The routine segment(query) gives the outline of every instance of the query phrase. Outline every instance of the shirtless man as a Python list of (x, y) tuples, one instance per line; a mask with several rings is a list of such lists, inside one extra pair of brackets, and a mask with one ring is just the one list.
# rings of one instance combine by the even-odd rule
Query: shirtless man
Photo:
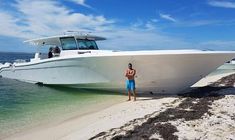
[(133, 93), (134, 97), (134, 101), (136, 101), (136, 97), (135, 86), (135, 80), (134, 78), (136, 74), (136, 70), (132, 68), (132, 64), (130, 62), (128, 65), (128, 68), (125, 73), (125, 77), (127, 77), (126, 86), (128, 93), (129, 98), (128, 101), (132, 100), (131, 99), (131, 90)]

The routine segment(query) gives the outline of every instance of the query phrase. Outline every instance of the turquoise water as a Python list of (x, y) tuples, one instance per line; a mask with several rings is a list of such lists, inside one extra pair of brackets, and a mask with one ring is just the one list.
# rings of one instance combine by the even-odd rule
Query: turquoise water
[[(112, 105), (119, 102), (123, 102), (126, 97), (119, 93), (114, 93), (105, 91), (91, 90), (61, 87), (56, 87), (40, 86), (33, 84), (2, 78), (0, 78), (0, 138), (13, 134), (17, 132), (26, 130), (31, 128), (50, 123), (63, 121), (70, 118), (75, 117), (96, 111), (101, 109)], [(23, 59), (28, 61), (34, 54), (20, 53), (5, 53), (0, 52), (0, 63), (13, 62), (17, 59)]]

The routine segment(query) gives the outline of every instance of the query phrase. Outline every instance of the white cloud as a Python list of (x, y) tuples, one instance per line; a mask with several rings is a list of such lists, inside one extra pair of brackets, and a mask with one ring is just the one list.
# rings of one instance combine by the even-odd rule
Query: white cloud
[(0, 22), (1, 20), (0, 25), (0, 29), (1, 27), (0, 33), (6, 35), (16, 34), (15, 30), (11, 30), (13, 29), (16, 29), (17, 27), (14, 23), (18, 21), (11, 16), (6, 13), (2, 12), (0, 14)]
[(213, 41), (209, 41), (201, 43), (200, 44), (201, 46), (213, 48), (218, 48), (216, 47), (225, 48), (225, 47), (234, 48), (235, 46), (235, 41), (227, 41), (219, 40), (215, 40)]
[(149, 20), (144, 22), (143, 20), (139, 19), (138, 18), (136, 22), (131, 24), (131, 28), (133, 29), (137, 29), (138, 30), (140, 28), (148, 30), (152, 30), (156, 29), (156, 23), (159, 22), (155, 19), (151, 19)]
[(68, 0), (66, 1), (70, 1), (83, 6), (89, 8), (91, 8), (91, 6), (85, 3), (85, 0)]
[(156, 28), (155, 24), (149, 21), (145, 24), (146, 29), (148, 30), (152, 30), (156, 29)]
[(151, 19), (152, 22), (156, 23), (160, 20), (157, 19)]
[(25, 33), (23, 28), (20, 27), (22, 26), (19, 26), (15, 23), (19, 22), (19, 19), (15, 17), (10, 15), (7, 13), (0, 11), (0, 29), (1, 29), (0, 31), (0, 35), (8, 36), (12, 36), (21, 38), (25, 38), (27, 35), (27, 33)]
[(192, 20), (186, 21), (186, 20), (178, 22), (173, 26), (178, 27), (193, 27), (208, 26), (228, 26), (235, 25), (235, 21), (234, 19), (222, 20), (216, 19), (218, 20), (208, 19), (202, 19), (200, 20)]
[(235, 2), (224, 1), (212, 0), (214, 1), (210, 1), (207, 3), (211, 6), (216, 7), (229, 8), (235, 8)]
[(235, 40), (210, 40), (208, 41), (200, 42), (195, 45), (198, 45), (194, 47), (196, 47), (203, 50), (218, 50), (222, 51), (227, 50), (231, 50), (235, 51), (234, 46), (235, 48)]
[(133, 26), (131, 27), (138, 28), (144, 25), (144, 23), (141, 19), (137, 19), (137, 21), (131, 25)]
[(202, 26), (213, 25), (226, 24), (221, 21), (217, 20), (191, 20), (193, 21), (188, 21), (178, 22), (176, 26), (187, 27), (197, 27)]
[(172, 37), (160, 34), (155, 31), (143, 29), (138, 28), (140, 29), (121, 28), (117, 28), (111, 32), (106, 32), (98, 33), (98, 35), (104, 36), (108, 37), (108, 40), (102, 42), (98, 42), (99, 45), (104, 49), (125, 50), (147, 50), (166, 49), (188, 49), (193, 46), (192, 44), (178, 38), (174, 37)]
[(170, 15), (166, 14), (159, 13), (159, 16), (164, 19), (174, 22), (178, 21)]
[(0, 27), (5, 30), (0, 30), (0, 35), (4, 35), (25, 38), (29, 38), (41, 36), (52, 35), (59, 34), (67, 30), (81, 30), (102, 29), (103, 27), (107, 28), (115, 21), (106, 19), (104, 16), (100, 15), (97, 16), (93, 15), (87, 15), (80, 13), (72, 11), (58, 2), (50, 0), (35, 1), (27, 0), (20, 0), (22, 1), (17, 1), (14, 5), (16, 12), (15, 14), (9, 13), (2, 11), (0, 11), (1, 16), (0, 17), (1, 22), (0, 23)]

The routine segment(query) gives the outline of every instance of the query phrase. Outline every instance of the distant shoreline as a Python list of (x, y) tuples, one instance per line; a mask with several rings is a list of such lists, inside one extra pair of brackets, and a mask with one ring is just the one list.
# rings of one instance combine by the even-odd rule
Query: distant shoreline
[(15, 52), (11, 52), (5, 51), (7, 52), (1, 51), (0, 52), (1, 53), (6, 53), (19, 54), (34, 54), (36, 52), (17, 52), (19, 51)]

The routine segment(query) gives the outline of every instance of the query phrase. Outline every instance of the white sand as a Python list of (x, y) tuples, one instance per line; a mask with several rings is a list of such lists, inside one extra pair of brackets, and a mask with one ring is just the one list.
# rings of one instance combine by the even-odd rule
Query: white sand
[[(180, 138), (178, 139), (211, 139), (215, 140), (226, 139), (235, 139), (235, 110), (234, 112), (235, 104), (235, 96), (233, 95), (226, 95), (225, 98), (216, 101), (211, 105), (212, 109), (208, 110), (214, 115), (208, 116), (210, 115), (206, 114), (200, 119), (192, 121), (186, 121), (182, 120), (172, 121), (171, 122), (172, 125), (176, 126), (179, 132), (174, 133)], [(231, 119), (234, 118), (233, 120)]]
[(81, 139), (82, 140), (87, 139), (103, 131), (106, 131), (112, 128), (115, 128), (123, 126), (126, 123), (136, 118), (141, 118), (148, 114), (157, 111), (161, 112), (162, 111), (169, 107), (175, 107), (170, 104), (178, 98), (172, 97), (167, 97), (163, 98), (156, 99), (146, 98), (140, 98), (135, 102), (132, 101), (128, 102), (124, 102), (110, 107), (101, 111), (80, 117), (71, 119), (54, 126), (48, 126), (37, 128), (11, 136), (5, 139), (10, 140), (14, 139), (21, 140), (50, 140), (54, 139), (71, 140), (77, 140)]

